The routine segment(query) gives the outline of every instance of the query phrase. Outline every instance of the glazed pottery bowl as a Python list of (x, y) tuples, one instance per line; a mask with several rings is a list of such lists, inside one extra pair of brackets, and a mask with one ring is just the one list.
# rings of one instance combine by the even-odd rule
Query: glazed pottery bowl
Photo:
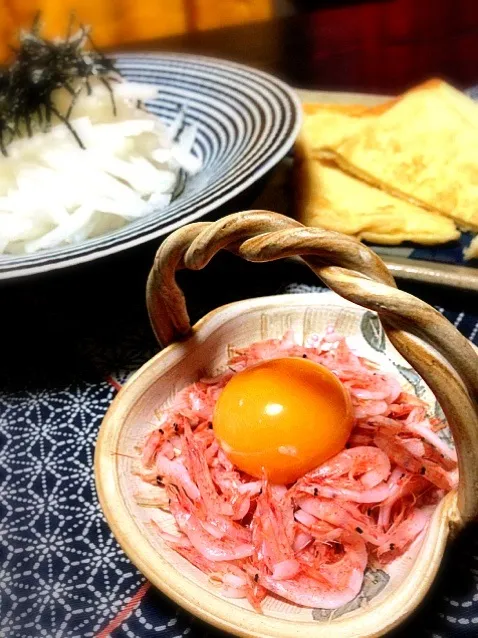
[[(96, 478), (100, 501), (110, 527), (130, 559), (151, 582), (182, 607), (215, 626), (240, 636), (259, 636), (343, 638), (381, 636), (402, 622), (421, 603), (437, 574), (450, 535), (476, 515), (478, 495), (478, 417), (476, 411), (478, 357), (473, 348), (446, 319), (422, 301), (398, 290), (379, 257), (354, 240), (336, 233), (305, 228), (289, 219), (275, 214), (255, 211), (233, 215), (216, 222), (192, 224), (174, 232), (159, 249), (148, 283), (147, 298), (152, 325), (160, 343), (165, 347), (130, 378), (110, 407), (102, 425), (96, 451)], [(177, 391), (204, 375), (212, 376), (224, 369), (231, 347), (243, 347), (255, 341), (280, 337), (290, 328), (300, 344), (331, 326), (351, 339), (358, 352), (398, 375), (405, 390), (425, 398), (436, 415), (444, 411), (458, 452), (460, 476), (459, 487), (441, 500), (426, 530), (415, 540), (405, 554), (382, 569), (368, 569), (360, 595), (348, 605), (333, 611), (300, 607), (270, 595), (263, 603), (263, 614), (256, 613), (246, 600), (223, 598), (209, 578), (168, 547), (158, 534), (153, 520), (166, 530), (172, 523), (171, 514), (138, 502), (135, 469), (138, 448), (144, 441), (157, 408), (168, 403)], [(201, 269), (219, 249), (230, 249), (251, 261), (264, 261), (299, 254), (335, 293), (284, 295), (242, 301), (218, 308), (190, 328), (184, 297), (175, 282), (175, 272), (180, 268)]]

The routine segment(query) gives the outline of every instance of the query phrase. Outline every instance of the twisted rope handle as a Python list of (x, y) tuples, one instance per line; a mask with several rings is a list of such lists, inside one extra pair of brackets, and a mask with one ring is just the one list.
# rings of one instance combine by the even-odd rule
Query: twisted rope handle
[(353, 238), (335, 232), (306, 227), (287, 217), (267, 211), (247, 211), (228, 216), (218, 221), (191, 224), (175, 231), (163, 243), (157, 252), (147, 283), (147, 306), (153, 329), (158, 340), (164, 346), (190, 333), (191, 327), (184, 297), (175, 280), (176, 270), (185, 269), (201, 270), (220, 249), (227, 249), (252, 262), (265, 262), (291, 256), (299, 256), (328, 287), (346, 299), (377, 313), (390, 340), (396, 348), (428, 384), (443, 409), (451, 429), (457, 449), (460, 475), (456, 524), (464, 523), (478, 516), (478, 356), (471, 344), (448, 320), (426, 303), (407, 293), (397, 289), (393, 278), (383, 262), (375, 253)]

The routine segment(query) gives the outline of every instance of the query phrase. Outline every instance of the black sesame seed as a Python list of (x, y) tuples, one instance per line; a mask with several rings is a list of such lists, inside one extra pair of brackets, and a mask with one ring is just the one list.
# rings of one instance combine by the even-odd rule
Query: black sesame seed
[(390, 551), (393, 551), (395, 549), (395, 545), (394, 543), (390, 543), (389, 547)]
[(307, 354), (303, 354), (302, 357), (302, 358), (307, 359)]
[(258, 582), (259, 578), (259, 574), (257, 572), (254, 576), (254, 581), (257, 582)]
[(358, 533), (361, 534), (363, 533), (363, 530), (359, 527), (358, 526), (355, 528)]
[(314, 493), (313, 491), (314, 496), (317, 496), (318, 494), (318, 488), (314, 488)]
[(420, 470), (420, 474), (423, 475), (425, 475), (426, 471), (426, 469), (423, 465)]
[(158, 430), (161, 435), (162, 435), (164, 434), (164, 430), (162, 428), (158, 428), (160, 429)]

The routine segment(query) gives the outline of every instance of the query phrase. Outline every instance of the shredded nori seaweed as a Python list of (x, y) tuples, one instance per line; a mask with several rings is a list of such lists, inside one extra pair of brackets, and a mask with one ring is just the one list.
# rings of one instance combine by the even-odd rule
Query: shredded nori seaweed
[[(41, 20), (37, 15), (30, 32), (20, 33), (18, 49), (14, 49), (15, 58), (7, 68), (0, 70), (0, 151), (6, 157), (8, 145), (15, 137), (26, 134), (31, 137), (35, 131), (48, 131), (53, 115), (65, 124), (82, 149), (84, 145), (68, 120), (80, 93), (84, 90), (91, 94), (90, 80), (94, 78), (102, 83), (110, 93), (113, 113), (117, 115), (112, 84), (120, 79), (120, 75), (112, 61), (97, 50), (91, 39), (89, 26), (80, 25), (76, 32), (72, 33), (73, 20), (71, 20), (65, 39), (52, 41), (41, 38)], [(52, 101), (52, 92), (61, 88), (67, 90), (72, 97), (67, 113), (60, 113)]]

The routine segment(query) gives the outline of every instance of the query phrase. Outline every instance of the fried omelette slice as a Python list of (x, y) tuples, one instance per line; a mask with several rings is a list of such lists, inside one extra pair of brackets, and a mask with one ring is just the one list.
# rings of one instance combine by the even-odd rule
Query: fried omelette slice
[(323, 147), (336, 147), (345, 139), (358, 133), (381, 113), (397, 100), (391, 100), (390, 102), (377, 106), (347, 105), (321, 104), (303, 104), (304, 116), (301, 131), (296, 146), (296, 156), (303, 157), (318, 155)]
[(356, 105), (305, 105), (303, 126), (296, 145), (295, 180), (297, 215), (302, 223), (345, 233), (375, 243), (394, 245), (407, 241), (426, 244), (443, 243), (457, 239), (459, 234), (451, 220), (435, 212), (430, 212), (393, 196), (351, 176), (326, 162), (320, 160), (320, 150), (323, 145), (336, 145), (349, 136), (355, 134), (394, 104), (396, 99), (382, 105), (370, 107)]
[(396, 245), (406, 241), (424, 244), (439, 244), (458, 239), (459, 234), (452, 220), (396, 198), (381, 190), (373, 187), (316, 158), (308, 158), (298, 161), (295, 169), (297, 214), (299, 220), (304, 224), (341, 232), (377, 244)]
[(366, 122), (353, 133), (344, 135), (340, 141), (324, 142), (319, 154), (351, 174), (393, 195), (433, 211), (437, 211), (454, 219), (460, 228), (478, 231), (478, 106), (470, 99), (444, 82), (433, 80), (412, 90), (383, 110), (379, 117), (365, 117)]

